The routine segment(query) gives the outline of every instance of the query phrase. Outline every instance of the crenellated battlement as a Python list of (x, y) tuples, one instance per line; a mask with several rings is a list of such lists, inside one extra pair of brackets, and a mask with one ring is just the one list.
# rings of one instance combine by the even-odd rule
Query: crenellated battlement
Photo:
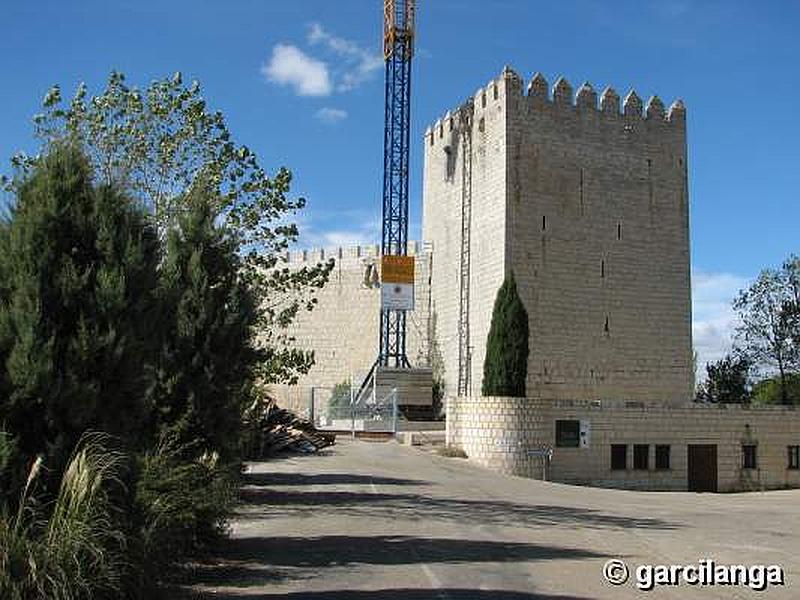
[[(525, 97), (532, 110), (545, 110), (551, 108), (571, 110), (581, 113), (597, 112), (601, 116), (608, 118), (640, 119), (646, 121), (684, 124), (686, 110), (682, 100), (676, 99), (667, 110), (659, 97), (653, 94), (645, 104), (635, 90), (628, 91), (622, 102), (616, 90), (609, 86), (604, 88), (599, 97), (592, 85), (585, 81), (574, 91), (570, 82), (562, 76), (557, 78), (552, 87), (541, 73), (537, 72), (525, 87), (518, 74), (506, 65), (498, 77), (494, 78), (485, 86), (475, 92), (473, 99), (476, 116), (514, 95)], [(458, 107), (448, 111), (425, 130), (426, 145), (434, 145), (440, 139), (449, 144), (448, 134), (456, 125)]]
[[(332, 259), (336, 261), (351, 259), (376, 259), (380, 257), (380, 245), (376, 244), (363, 245), (343, 246), (325, 248), (303, 249), (288, 251), (283, 256), (284, 263), (295, 264), (309, 263), (314, 264)], [(424, 244), (419, 241), (409, 241), (407, 251), (408, 256), (414, 256), (425, 252)]]

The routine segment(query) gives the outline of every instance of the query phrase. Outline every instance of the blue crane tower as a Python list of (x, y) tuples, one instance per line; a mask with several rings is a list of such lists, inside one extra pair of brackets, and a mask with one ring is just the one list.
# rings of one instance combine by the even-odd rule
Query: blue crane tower
[[(408, 230), (409, 151), (410, 141), (411, 67), (414, 43), (415, 0), (384, 0), (385, 113), (384, 130), (384, 161), (382, 207), (382, 233), (381, 250), (382, 256), (405, 256), (407, 252)], [(406, 313), (402, 310), (382, 310), (380, 325), (380, 348), (376, 365), (411, 368), (406, 353)]]

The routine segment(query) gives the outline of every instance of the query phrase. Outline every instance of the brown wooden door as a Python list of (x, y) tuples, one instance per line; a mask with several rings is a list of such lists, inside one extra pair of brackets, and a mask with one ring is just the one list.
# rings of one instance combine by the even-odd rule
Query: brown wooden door
[(710, 444), (699, 444), (697, 445), (688, 445), (688, 491), (703, 492), (717, 492), (717, 446)]

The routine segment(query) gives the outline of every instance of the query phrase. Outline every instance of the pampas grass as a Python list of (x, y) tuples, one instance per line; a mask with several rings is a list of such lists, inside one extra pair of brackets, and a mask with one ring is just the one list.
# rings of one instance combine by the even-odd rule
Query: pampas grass
[(15, 514), (0, 516), (0, 597), (15, 600), (38, 598), (65, 600), (122, 596), (122, 577), (127, 565), (124, 557), (125, 537), (117, 524), (121, 510), (115, 501), (124, 487), (120, 479), (124, 464), (124, 455), (110, 450), (109, 436), (98, 433), (87, 433), (81, 438), (70, 459), (61, 481), (58, 494), (51, 506), (38, 506), (34, 492), (36, 481), (43, 466), (41, 458), (37, 458), (32, 465)]

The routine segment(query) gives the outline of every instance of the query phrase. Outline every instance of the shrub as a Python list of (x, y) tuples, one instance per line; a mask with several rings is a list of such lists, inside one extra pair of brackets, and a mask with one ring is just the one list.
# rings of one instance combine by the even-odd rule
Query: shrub
[(445, 446), (440, 448), (436, 451), (439, 456), (451, 458), (467, 458), (467, 454), (463, 449), (453, 446)]
[(217, 454), (206, 454), (192, 460), (185, 458), (195, 453), (192, 446), (180, 442), (178, 434), (163, 435), (154, 450), (146, 453), (140, 460), (134, 497), (138, 562), (141, 566), (142, 586), (156, 578), (170, 566), (217, 540), (225, 532), (228, 517), (236, 500), (238, 481), (238, 467), (220, 464)]

